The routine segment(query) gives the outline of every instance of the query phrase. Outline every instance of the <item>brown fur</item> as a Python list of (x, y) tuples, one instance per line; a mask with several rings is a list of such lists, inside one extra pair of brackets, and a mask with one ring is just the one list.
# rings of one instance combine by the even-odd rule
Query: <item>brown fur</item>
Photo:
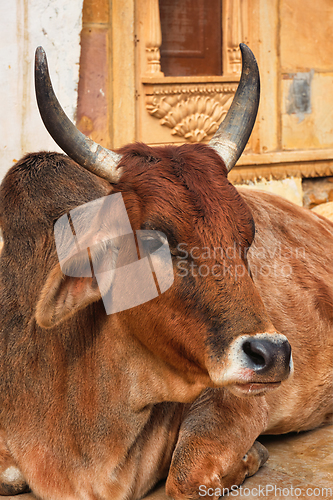
[[(319, 426), (331, 413), (332, 309), (332, 265), (327, 254), (333, 246), (333, 224), (274, 196), (253, 192), (239, 193), (227, 180), (225, 167), (215, 152), (204, 145), (156, 148), (138, 144), (121, 149), (123, 174), (119, 184), (112, 186), (84, 170), (66, 157), (55, 153), (38, 153), (25, 157), (9, 171), (0, 189), (0, 223), (5, 238), (0, 262), (1, 310), (0, 365), (0, 426), (3, 438), (3, 470), (10, 462), (20, 469), (33, 491), (43, 499), (139, 499), (161, 478), (168, 476), (167, 490), (176, 499), (199, 498), (199, 485), (229, 487), (255, 472), (267, 456), (254, 441), (261, 432), (286, 432)], [(122, 193), (133, 229), (158, 229), (167, 235), (176, 271), (181, 255), (178, 245), (183, 242), (198, 249), (199, 257), (194, 263), (231, 269), (223, 278), (210, 275), (204, 278), (176, 276), (173, 286), (159, 297), (138, 307), (107, 317), (93, 278), (79, 279), (62, 276), (57, 260), (53, 234), (54, 221), (77, 206), (116, 191)], [(215, 388), (208, 374), (211, 367), (223, 369), (230, 344), (239, 336), (274, 332), (276, 328), (288, 337), (293, 349), (295, 374), (274, 392), (251, 398), (240, 398), (225, 388)], [(61, 301), (55, 302), (53, 288), (74, 297), (77, 308), (65, 315)], [(292, 277), (268, 276), (256, 271), (264, 265), (277, 270), (285, 263), (292, 266)], [(203, 248), (237, 248), (236, 256), (230, 259), (222, 255), (202, 256)], [(296, 258), (296, 249), (304, 246), (305, 254)], [(191, 263), (187, 258), (183, 266), (188, 270)], [(262, 257), (255, 249), (267, 249)], [(253, 282), (247, 271), (248, 262), (253, 276)], [(235, 268), (243, 275), (235, 279)]]

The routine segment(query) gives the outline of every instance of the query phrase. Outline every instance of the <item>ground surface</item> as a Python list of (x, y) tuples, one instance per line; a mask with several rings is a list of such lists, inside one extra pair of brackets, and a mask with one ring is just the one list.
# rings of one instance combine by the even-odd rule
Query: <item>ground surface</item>
[[(259, 439), (268, 449), (270, 453), (270, 457), (266, 463), (255, 476), (247, 479), (240, 490), (234, 491), (223, 498), (246, 498), (252, 500), (262, 499), (269, 500), (291, 500), (311, 498), (324, 499), (333, 498), (333, 425), (304, 433), (281, 436), (265, 436)], [(148, 496), (145, 500), (171, 500), (164, 493), (164, 485)], [(331, 488), (331, 492), (324, 489)], [(206, 495), (206, 499), (211, 498)]]
[[(312, 498), (317, 499), (333, 499), (333, 426), (329, 426), (305, 433), (271, 437), (266, 437), (259, 438), (270, 452), (270, 458), (255, 476), (247, 479), (240, 490), (235, 491), (223, 498), (246, 498), (252, 500), (262, 499), (269, 500), (291, 500)], [(164, 484), (158, 487), (154, 492), (147, 496), (145, 500), (171, 500), (165, 495)], [(6, 497), (0, 496), (0, 500), (35, 500), (34, 495), (26, 494), (15, 497)], [(331, 488), (331, 493), (327, 489)]]

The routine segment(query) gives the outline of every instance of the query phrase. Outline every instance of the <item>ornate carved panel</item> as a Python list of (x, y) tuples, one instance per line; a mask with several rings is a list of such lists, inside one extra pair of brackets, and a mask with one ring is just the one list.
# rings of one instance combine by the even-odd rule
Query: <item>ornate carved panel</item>
[(199, 142), (203, 140), (208, 136), (214, 134), (227, 112), (234, 96), (238, 84), (184, 84), (182, 85), (164, 85), (154, 86), (147, 88), (146, 101), (146, 108), (150, 115), (160, 119), (160, 124), (169, 127), (172, 135), (177, 135), (191, 142)]

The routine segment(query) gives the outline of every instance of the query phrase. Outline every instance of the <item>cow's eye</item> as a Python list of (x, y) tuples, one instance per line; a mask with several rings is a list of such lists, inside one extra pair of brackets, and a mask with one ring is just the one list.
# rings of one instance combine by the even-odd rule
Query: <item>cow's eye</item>
[(164, 234), (158, 231), (150, 230), (145, 230), (143, 231), (137, 231), (138, 242), (139, 246), (140, 254), (141, 258), (152, 254), (162, 247), (167, 241), (167, 240)]
[(155, 237), (152, 238), (148, 238), (143, 240), (143, 248), (145, 253), (147, 254), (151, 254), (158, 250), (162, 245), (163, 244), (159, 239)]

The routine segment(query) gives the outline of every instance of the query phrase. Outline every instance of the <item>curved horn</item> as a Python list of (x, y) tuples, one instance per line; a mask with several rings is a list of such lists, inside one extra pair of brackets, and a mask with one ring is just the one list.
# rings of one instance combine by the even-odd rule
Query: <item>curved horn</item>
[(35, 87), (38, 106), (42, 119), (46, 128), (52, 137), (62, 150), (75, 161), (83, 167), (100, 177), (106, 179), (111, 182), (117, 182), (122, 172), (116, 168), (122, 156), (99, 145), (80, 132), (68, 118), (61, 107), (58, 100), (55, 96), (49, 74), (47, 60), (45, 52), (42, 47), (37, 47), (35, 57)]
[(260, 81), (259, 72), (256, 60), (251, 50), (244, 44), (240, 44), (240, 48), (242, 55), (242, 73), (240, 82), (236, 93), (228, 113), (208, 145), (214, 148), (223, 160), (229, 172), (234, 166), (241, 155), (247, 143), (252, 131), (258, 111), (260, 92)]

